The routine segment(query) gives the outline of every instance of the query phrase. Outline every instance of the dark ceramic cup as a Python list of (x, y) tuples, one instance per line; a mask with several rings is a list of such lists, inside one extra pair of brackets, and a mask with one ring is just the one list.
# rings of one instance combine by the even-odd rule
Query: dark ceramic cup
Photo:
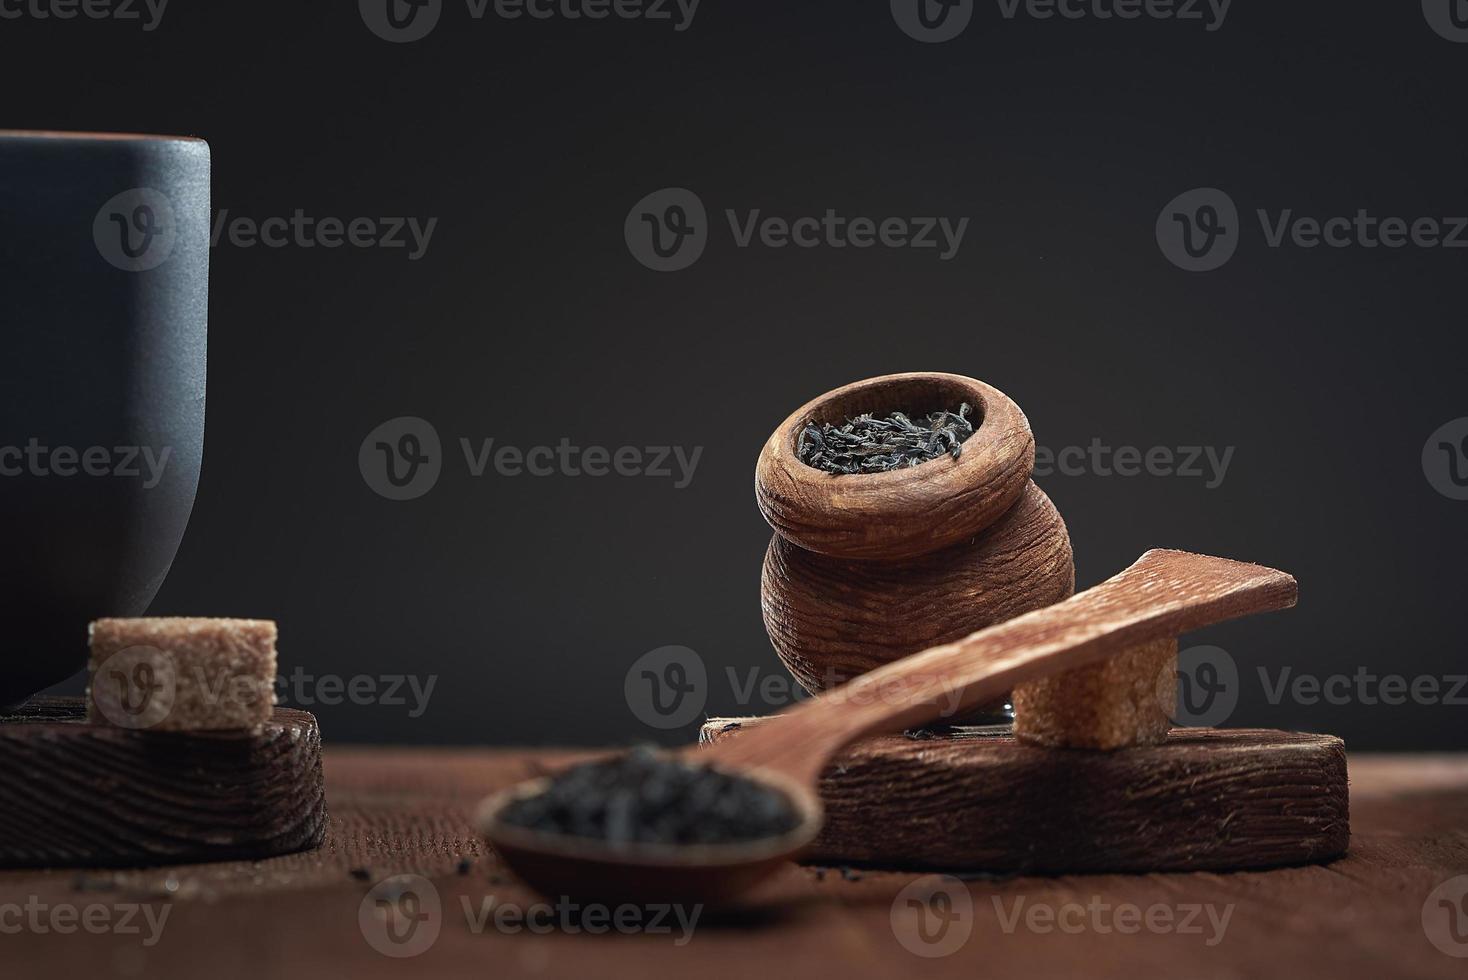
[(0, 131), (0, 706), (10, 705), (81, 670), (87, 658), (87, 623), (96, 617), (144, 613), (170, 568), (192, 509), (201, 461), (204, 425), (211, 154), (203, 140), (157, 136)]

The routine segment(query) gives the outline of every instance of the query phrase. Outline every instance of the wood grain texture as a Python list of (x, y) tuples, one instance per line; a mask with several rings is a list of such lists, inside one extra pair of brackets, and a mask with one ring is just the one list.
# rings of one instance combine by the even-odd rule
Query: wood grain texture
[(996, 521), (967, 540), (932, 553), (898, 561), (850, 560), (809, 552), (776, 534), (767, 550), (761, 582), (761, 606), (767, 632), (781, 660), (806, 691), (819, 692), (912, 653), (958, 639), (984, 627), (1068, 598), (1074, 591), (1074, 566), (1068, 534), (1058, 511), (1038, 487), (1028, 482), (1020, 499)]
[[(1178, 729), (1163, 744), (1108, 753), (1050, 750), (1023, 745), (1008, 733), (982, 728), (962, 728), (926, 737), (886, 736), (860, 741), (832, 758), (818, 781), (827, 821), (808, 858), (817, 862), (892, 867), (1059, 873), (1122, 871), (1236, 870), (1330, 860), (1346, 852), (1350, 834), (1346, 755), (1340, 738), (1260, 730)], [(763, 718), (711, 719), (702, 727), (701, 740), (712, 743), (746, 736)]]
[(705, 749), (718, 761), (734, 769), (763, 768), (813, 787), (828, 758), (846, 745), (867, 735), (887, 734), (940, 721), (950, 721), (1021, 683), (1100, 662), (1113, 654), (1217, 622), (1294, 605), (1298, 588), (1292, 576), (1272, 568), (1186, 552), (1154, 549), (1112, 578), (1067, 600), (987, 628), (958, 641), (918, 653), (869, 672), (840, 687), (789, 708), (745, 737)]
[[(676, 946), (674, 935), (598, 935), (556, 927), (546, 934), (472, 929), (460, 903), (528, 906), (537, 901), (477, 838), (469, 819), (481, 796), (587, 756), (562, 750), (441, 750), (336, 746), (325, 753), (331, 826), (321, 849), (270, 859), (127, 871), (0, 871), (0, 905), (149, 902), (172, 912), (158, 944), (144, 947), (140, 935), (41, 932), (27, 928), (0, 938), (0, 958), (7, 976), (243, 980), (426, 976), (520, 978), (562, 977), (747, 979), (751, 975), (962, 980), (991, 976), (1133, 980), (1144, 977), (1228, 980), (1257, 977), (1461, 980), (1464, 962), (1434, 949), (1424, 934), (1420, 911), (1434, 887), (1468, 871), (1468, 755), (1392, 756), (1350, 754), (1353, 837), (1348, 855), (1332, 863), (1233, 873), (1096, 874), (1052, 877), (970, 875), (956, 884), (971, 906), (966, 940), (949, 956), (919, 960), (897, 939), (894, 906), (920, 873), (789, 866), (736, 917), (701, 917), (690, 941)], [(376, 880), (401, 872), (422, 875), (434, 883), (446, 917), (434, 946), (412, 961), (388, 959), (368, 945), (358, 927), (358, 910)], [(1221, 941), (1207, 946), (1209, 935), (1099, 932), (1086, 920), (1078, 933), (1005, 927), (1019, 903), (1022, 910), (1068, 904), (1213, 905), (1231, 914)]]
[[(1001, 392), (977, 380), (950, 374), (912, 373), (873, 378), (830, 391), (797, 410), (769, 438), (756, 467), (756, 498), (774, 532), (760, 578), (762, 615), (774, 648), (794, 677), (808, 691), (819, 692), (902, 657), (1068, 597), (1074, 590), (1074, 564), (1067, 528), (1049, 498), (1030, 480), (1035, 444), (1023, 412)], [(914, 417), (967, 403), (975, 408), (978, 424), (957, 460), (946, 457), (887, 473), (833, 475), (803, 463), (796, 452), (799, 435), (809, 423), (840, 422), (859, 414), (902, 411)]]
[(320, 845), (327, 825), (320, 734), (315, 718), (306, 712), (279, 708), (259, 732), (233, 731), (186, 733), (134, 730), (85, 723), (82, 699), (37, 699), (13, 713), (0, 716), (0, 787), (5, 788), (0, 810), (0, 867), (55, 866), (129, 866), (275, 856)]
[[(1034, 465), (1034, 439), (1027, 420), (1016, 404), (998, 390), (975, 379), (949, 374), (922, 372), (880, 376), (829, 391), (795, 410), (769, 437), (756, 464), (756, 503), (775, 532), (807, 551), (847, 558), (892, 560), (926, 554), (963, 541), (994, 522), (1020, 498)], [(916, 418), (937, 410), (955, 411), (962, 402), (972, 405), (981, 421), (956, 460), (944, 457), (913, 467), (872, 474), (833, 475), (803, 463), (797, 456), (797, 437), (809, 423), (840, 423), (862, 413), (884, 414), (900, 410)]]

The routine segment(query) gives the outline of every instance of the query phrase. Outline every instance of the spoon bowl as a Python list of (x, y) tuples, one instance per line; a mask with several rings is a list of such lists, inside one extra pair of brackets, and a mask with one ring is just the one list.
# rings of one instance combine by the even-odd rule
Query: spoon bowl
[[(638, 843), (609, 847), (605, 842), (527, 828), (505, 822), (500, 816), (512, 802), (543, 792), (552, 777), (542, 777), (521, 783), (488, 797), (479, 807), (475, 823), (519, 877), (542, 894), (609, 903), (717, 904), (729, 894), (743, 893), (798, 856), (813, 842), (825, 819), (819, 798), (811, 789), (776, 771), (757, 768), (737, 772), (740, 777), (760, 782), (782, 794), (800, 818), (797, 827), (781, 835), (740, 842), (689, 845)], [(689, 762), (707, 762), (705, 750), (699, 749), (682, 753)]]

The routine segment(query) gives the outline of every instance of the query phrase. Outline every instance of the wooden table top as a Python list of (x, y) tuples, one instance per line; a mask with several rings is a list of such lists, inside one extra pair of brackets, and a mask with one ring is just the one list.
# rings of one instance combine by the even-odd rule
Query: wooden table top
[[(17, 978), (122, 976), (205, 978), (435, 976), (757, 977), (766, 969), (774, 976), (965, 977), (1229, 978), (1287, 976), (1463, 978), (1468, 967), (1468, 755), (1351, 756), (1353, 839), (1349, 856), (1330, 865), (1261, 872), (945, 879), (914, 873), (789, 867), (738, 914), (702, 915), (687, 929), (692, 910), (607, 910), (579, 920), (514, 883), (469, 828), (475, 802), (489, 791), (577, 757), (568, 752), (341, 748), (326, 756), (332, 830), (320, 851), (278, 859), (120, 872), (0, 871), (0, 972)], [(432, 883), (376, 884), (400, 873), (424, 876)], [(380, 954), (373, 943), (397, 953), (416, 952), (410, 959)], [(385, 921), (379, 898), (398, 913)]]

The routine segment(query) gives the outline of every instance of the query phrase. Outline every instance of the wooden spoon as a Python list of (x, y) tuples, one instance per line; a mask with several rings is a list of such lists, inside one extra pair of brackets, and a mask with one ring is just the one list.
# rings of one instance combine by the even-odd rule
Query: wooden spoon
[(1252, 613), (1291, 607), (1298, 596), (1292, 576), (1266, 567), (1178, 551), (1152, 550), (1119, 574), (1074, 597), (881, 667), (818, 697), (792, 707), (750, 731), (712, 746), (680, 750), (688, 760), (711, 764), (781, 789), (802, 817), (796, 830), (776, 838), (729, 844), (688, 846), (641, 844), (614, 848), (595, 840), (537, 831), (503, 823), (499, 815), (510, 800), (542, 791), (546, 779), (530, 781), (490, 797), (479, 809), (479, 828), (518, 876), (544, 894), (613, 902), (665, 902), (725, 904), (778, 868), (813, 840), (824, 818), (816, 791), (818, 777), (834, 754), (861, 737), (900, 731), (961, 714), (1025, 681), (1079, 667), (1140, 644)]

